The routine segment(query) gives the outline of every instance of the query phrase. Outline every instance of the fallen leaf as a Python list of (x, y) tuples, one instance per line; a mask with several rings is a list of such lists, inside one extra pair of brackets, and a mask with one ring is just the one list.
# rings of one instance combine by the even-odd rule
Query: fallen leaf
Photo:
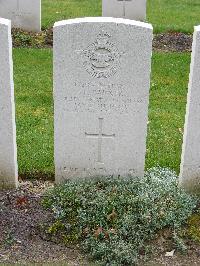
[(22, 197), (17, 198), (16, 203), (17, 206), (22, 206), (27, 205), (28, 201), (27, 197), (24, 196)]
[(111, 215), (110, 213), (107, 217), (108, 222), (109, 221), (114, 220), (117, 216), (117, 214), (113, 208)]
[(109, 233), (105, 231), (104, 234), (106, 239), (109, 239)]
[(166, 252), (165, 257), (173, 257), (174, 255), (175, 249), (169, 252)]
[(116, 230), (114, 228), (110, 228), (108, 232), (112, 234), (116, 234)]
[(100, 227), (94, 232), (95, 237), (98, 238), (101, 233), (103, 233), (103, 229), (104, 228)]

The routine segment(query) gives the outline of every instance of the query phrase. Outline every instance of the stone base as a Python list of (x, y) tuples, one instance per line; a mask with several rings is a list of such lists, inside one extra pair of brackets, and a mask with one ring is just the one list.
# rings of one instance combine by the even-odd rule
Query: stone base
[(7, 181), (9, 182), (0, 181), (0, 190), (1, 190), (16, 189), (18, 186), (18, 182), (11, 182)]
[(189, 193), (193, 194), (200, 195), (200, 176), (191, 176), (189, 177), (180, 177), (179, 184), (179, 186), (185, 190)]

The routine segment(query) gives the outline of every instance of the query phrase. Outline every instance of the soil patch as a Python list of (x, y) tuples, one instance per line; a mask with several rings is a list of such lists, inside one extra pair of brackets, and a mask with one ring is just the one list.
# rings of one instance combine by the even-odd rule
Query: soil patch
[[(171, 32), (167, 33), (159, 34), (154, 35), (153, 44), (153, 49), (157, 51), (174, 52), (190, 52), (192, 47), (192, 35), (188, 35), (183, 33)], [(13, 46), (15, 47), (19, 47), (42, 48), (52, 48), (53, 44), (53, 30), (51, 27), (50, 29), (44, 30), (39, 33), (27, 32), (23, 31), (19, 29), (14, 29), (12, 30), (13, 42)]]
[(192, 35), (188, 35), (183, 33), (179, 33), (173, 32), (172, 33), (168, 33), (160, 34), (155, 35), (153, 41), (153, 46), (154, 50), (163, 51), (169, 52), (167, 51), (176, 52), (191, 52), (192, 46)]
[(11, 263), (9, 264), (17, 263), (27, 265), (27, 263), (60, 263), (64, 262), (68, 265), (86, 265), (82, 257), (76, 247), (67, 247), (58, 243), (50, 241), (44, 232), (42, 232), (42, 227), (46, 224), (46, 230), (53, 219), (52, 214), (42, 208), (41, 203), (44, 191), (49, 187), (53, 186), (53, 182), (41, 182), (37, 181), (31, 182), (27, 182), (21, 182), (19, 189), (6, 191), (0, 191), (0, 263)]
[[(45, 190), (55, 185), (52, 181), (21, 181), (18, 189), (0, 191), (0, 264), (15, 264), (26, 265), (30, 263), (39, 263), (42, 265), (50, 263), (50, 265), (91, 265), (87, 259), (83, 257), (78, 249), (78, 247), (72, 246), (67, 247), (59, 243), (59, 240), (51, 238), (45, 232), (53, 220), (52, 212), (42, 209), (41, 202)], [(166, 229), (157, 234), (157, 238), (152, 242), (154, 248), (152, 254), (151, 259), (144, 262), (145, 256), (141, 252), (141, 259), (138, 265), (143, 266), (154, 266), (163, 265), (168, 266), (187, 265), (200, 265), (200, 245), (187, 238), (185, 243), (188, 248), (185, 254), (181, 254), (175, 246), (172, 240), (172, 230)], [(172, 256), (166, 256), (167, 252)]]

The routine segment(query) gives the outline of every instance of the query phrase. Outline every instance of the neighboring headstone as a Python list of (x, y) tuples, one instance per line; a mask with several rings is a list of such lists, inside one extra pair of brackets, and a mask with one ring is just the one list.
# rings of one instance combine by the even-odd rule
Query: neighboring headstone
[(57, 22), (54, 26), (54, 77), (55, 125), (55, 158), (56, 182), (69, 178), (102, 175), (142, 176), (144, 172), (144, 164), (145, 158), (148, 108), (152, 43), (152, 25), (124, 19), (104, 18), (84, 18)]
[(13, 75), (12, 50), (11, 28), (11, 24), (9, 20), (3, 19), (0, 18), (0, 111), (1, 109), (0, 116), (0, 188), (9, 188), (17, 186), (17, 166), (16, 137), (15, 114), (14, 94)]
[(146, 17), (146, 0), (102, 0), (102, 16), (105, 17), (109, 17), (124, 18), (136, 20), (141, 21), (145, 21)]
[(33, 31), (37, 32), (41, 30), (41, 0), (0, 0), (0, 17), (6, 18), (11, 20), (12, 27), (19, 28), (28, 31)]
[(180, 185), (185, 188), (189, 191), (195, 191), (200, 193), (200, 26), (194, 28), (195, 29), (193, 38), (192, 57), (190, 69), (190, 73), (189, 88), (187, 102), (186, 119), (185, 123), (184, 136), (182, 151), (182, 157), (180, 175)]

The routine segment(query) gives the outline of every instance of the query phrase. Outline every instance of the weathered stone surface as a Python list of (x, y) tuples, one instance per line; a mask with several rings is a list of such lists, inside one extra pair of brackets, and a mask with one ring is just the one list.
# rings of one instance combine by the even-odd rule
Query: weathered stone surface
[(54, 67), (55, 135), (55, 158), (56, 182), (69, 178), (102, 175), (142, 176), (144, 171), (149, 93), (150, 73), (152, 45), (152, 25), (124, 19), (106, 18), (84, 18), (57, 22), (54, 26)]
[(5, 19), (0, 19), (0, 81), (0, 108), (1, 112), (0, 119), (0, 187), (17, 187), (17, 178), (16, 139), (15, 112), (14, 95), (13, 74), (12, 51), (11, 26), (10, 21)]
[(187, 106), (185, 124), (183, 145), (182, 150), (182, 156), (180, 174), (180, 185), (185, 188), (189, 191), (195, 191), (200, 193), (200, 26), (196, 26), (195, 29), (193, 38), (192, 55), (190, 70), (189, 91), (188, 89)]
[(12, 23), (12, 27), (19, 28), (29, 31), (36, 31), (36, 32), (41, 30), (41, 0), (0, 0), (0, 17), (8, 19), (10, 19)]
[(102, 16), (105, 17), (109, 17), (124, 18), (136, 20), (141, 21), (145, 21), (146, 17), (146, 0), (102, 0)]

